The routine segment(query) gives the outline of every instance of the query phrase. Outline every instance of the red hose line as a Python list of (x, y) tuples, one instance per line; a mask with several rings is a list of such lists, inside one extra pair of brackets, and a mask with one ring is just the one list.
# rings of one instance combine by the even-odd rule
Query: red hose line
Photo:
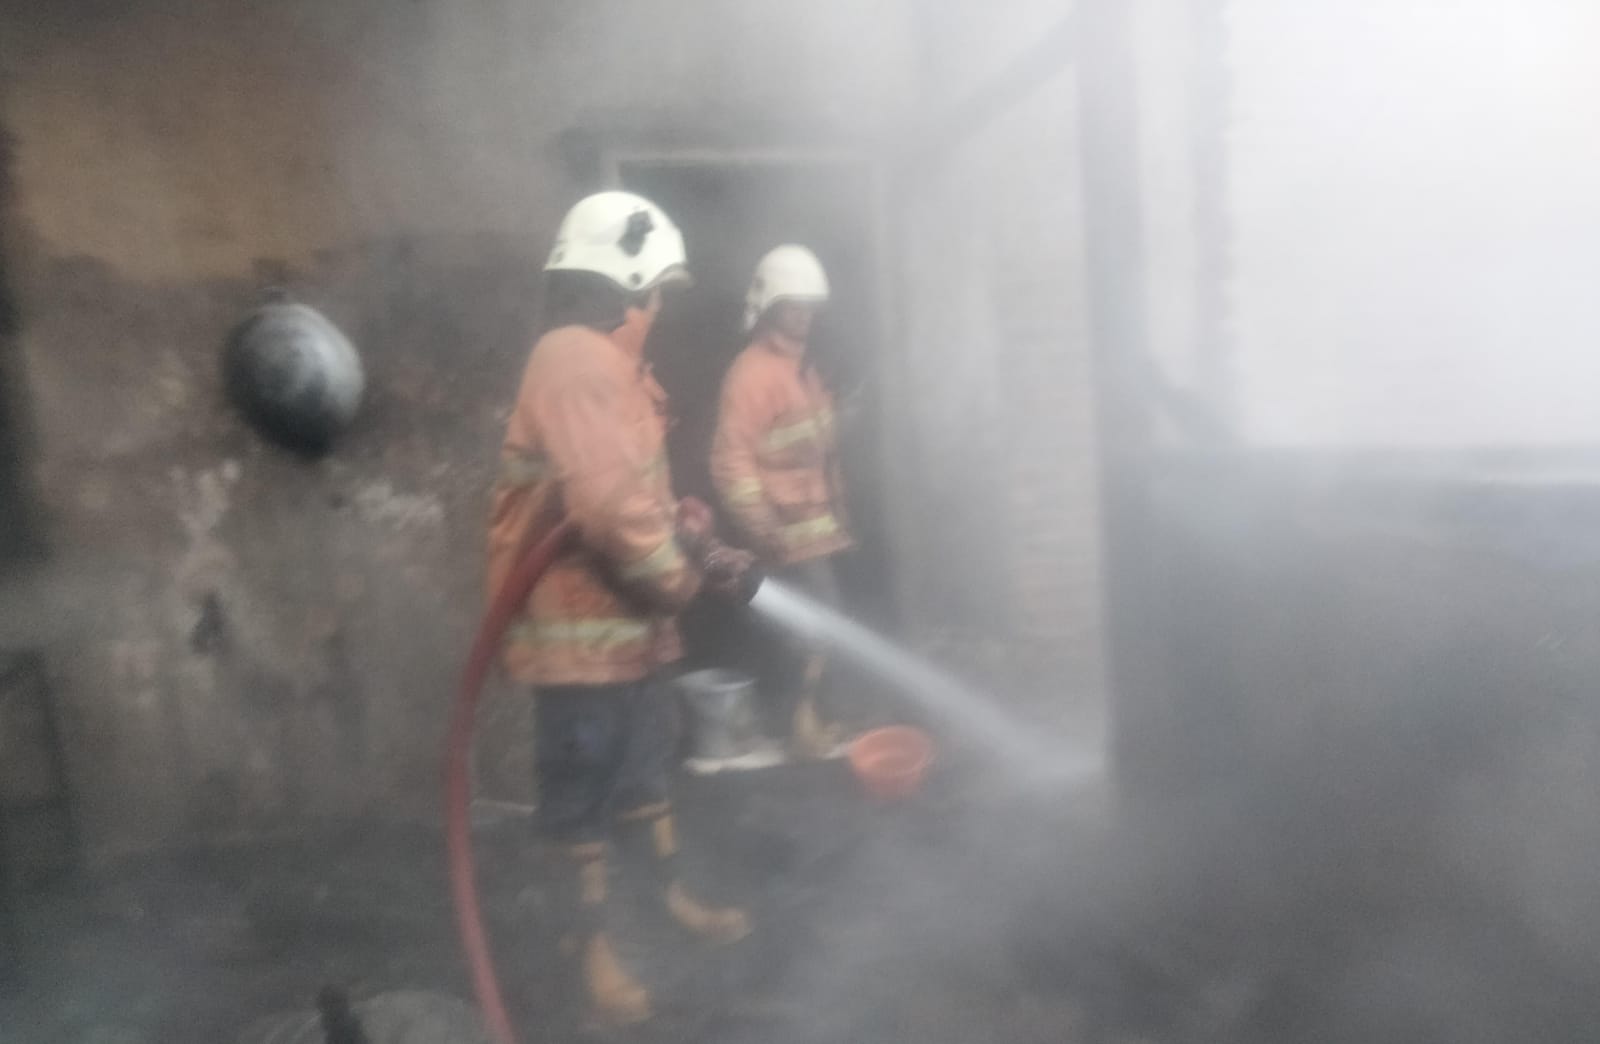
[(480, 909), (472, 851), (469, 807), (470, 787), (470, 759), (476, 708), (484, 680), (501, 644), (503, 633), (535, 584), (577, 531), (571, 522), (565, 520), (522, 557), (500, 589), (482, 619), (456, 694), (446, 756), (445, 785), (445, 817), (449, 870), (458, 932), (471, 970), (477, 1003), (496, 1044), (517, 1044), (518, 1040), (503, 1001)]

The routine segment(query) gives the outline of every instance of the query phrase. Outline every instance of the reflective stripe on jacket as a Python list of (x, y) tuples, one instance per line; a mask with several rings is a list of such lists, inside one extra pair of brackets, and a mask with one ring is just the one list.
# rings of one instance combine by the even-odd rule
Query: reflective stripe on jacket
[(720, 496), (745, 541), (769, 561), (788, 564), (834, 553), (850, 546), (837, 461), (837, 442), (831, 395), (813, 368), (803, 365), (801, 347), (784, 342), (778, 335), (769, 335), (745, 348), (731, 367), (723, 384), (718, 424), (712, 451), (712, 474)]
[(504, 654), (507, 669), (517, 681), (538, 685), (632, 682), (682, 655), (674, 615), (696, 592), (699, 582), (674, 537), (676, 507), (665, 457), (665, 395), (644, 367), (638, 353), (589, 328), (574, 326), (553, 330), (538, 341), (526, 367), (500, 455), (500, 471), (494, 487), (488, 546), (488, 585), (492, 597), (519, 557), (566, 516), (577, 524), (581, 546), (562, 556), (536, 585), (520, 615), (509, 628)]

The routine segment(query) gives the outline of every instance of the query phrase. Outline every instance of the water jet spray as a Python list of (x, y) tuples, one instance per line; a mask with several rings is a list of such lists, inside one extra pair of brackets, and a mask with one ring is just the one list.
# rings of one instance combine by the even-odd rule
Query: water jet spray
[(1000, 710), (995, 702), (929, 662), (856, 621), (770, 577), (754, 591), (749, 606), (779, 626), (816, 637), (828, 644), (831, 650), (887, 682), (929, 712), (972, 738), (979, 746), (995, 754), (1010, 769), (1026, 775), (1030, 782), (1064, 782), (1070, 779), (1090, 778), (1102, 771), (1099, 762), (1082, 758), (1068, 759), (1024, 724)]
[[(744, 603), (781, 627), (822, 638), (837, 652), (889, 682), (942, 719), (964, 731), (1034, 781), (1091, 778), (1101, 766), (1083, 759), (1067, 760), (968, 687), (872, 630), (762, 574), (704, 531), (684, 541), (713, 589)], [(445, 816), (449, 870), (458, 932), (471, 970), (477, 1002), (495, 1044), (518, 1044), (499, 986), (478, 899), (470, 831), (470, 758), (476, 708), (483, 684), (508, 625), (545, 571), (578, 538), (575, 524), (565, 519), (521, 557), (483, 616), (459, 684), (451, 722), (445, 762)]]

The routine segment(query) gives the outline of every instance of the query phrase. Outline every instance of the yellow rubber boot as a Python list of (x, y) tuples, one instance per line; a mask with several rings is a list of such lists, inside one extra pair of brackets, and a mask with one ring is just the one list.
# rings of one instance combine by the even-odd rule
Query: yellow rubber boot
[(580, 933), (578, 942), (580, 966), (592, 1021), (602, 1025), (619, 1026), (635, 1025), (649, 1019), (652, 1013), (650, 993), (626, 970), (600, 924), (600, 916), (608, 896), (607, 870), (604, 844), (575, 845), (567, 851), (576, 864)]
[(604, 932), (595, 932), (584, 948), (582, 970), (592, 1016), (596, 1022), (616, 1026), (636, 1025), (651, 1019), (651, 999), (647, 990), (633, 978), (620, 961)]
[(752, 930), (746, 911), (732, 907), (714, 907), (701, 902), (692, 896), (680, 881), (675, 880), (666, 888), (665, 901), (668, 911), (676, 922), (692, 933), (708, 941), (721, 945), (736, 943), (748, 936)]
[(841, 730), (835, 725), (824, 723), (819, 715), (814, 697), (808, 693), (798, 703), (791, 724), (791, 743), (794, 753), (800, 757), (813, 760), (824, 760), (834, 755), (841, 741)]
[(739, 942), (751, 933), (751, 925), (747, 913), (739, 908), (711, 906), (695, 898), (678, 878), (670, 872), (679, 852), (674, 819), (670, 811), (663, 811), (649, 819), (653, 854), (658, 867), (667, 870), (662, 875), (665, 885), (663, 898), (667, 911), (676, 923), (693, 934), (710, 942), (723, 945)]
[(826, 653), (813, 651), (808, 657), (803, 675), (801, 695), (791, 720), (791, 747), (794, 754), (804, 759), (821, 760), (831, 757), (838, 751), (843, 731), (836, 725), (826, 722), (819, 710), (816, 695), (821, 685), (827, 662)]

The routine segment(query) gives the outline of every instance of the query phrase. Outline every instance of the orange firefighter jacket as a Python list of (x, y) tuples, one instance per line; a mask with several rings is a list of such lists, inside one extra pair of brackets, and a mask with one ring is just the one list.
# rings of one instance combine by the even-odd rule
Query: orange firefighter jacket
[(843, 508), (832, 397), (813, 367), (804, 365), (803, 347), (773, 333), (751, 344), (737, 358), (725, 378), (712, 454), (712, 473), (719, 495), (745, 539), (769, 561), (790, 564), (832, 554), (852, 545)]
[(577, 524), (581, 545), (562, 555), (539, 581), (509, 629), (503, 658), (513, 679), (534, 685), (603, 684), (633, 681), (682, 656), (674, 615), (696, 592), (701, 580), (674, 539), (676, 509), (665, 453), (665, 394), (644, 366), (639, 346), (629, 345), (621, 330), (609, 337), (584, 326), (568, 326), (547, 333), (533, 349), (505, 435), (493, 495), (488, 544), (488, 581), (491, 598), (522, 555), (566, 516)]

